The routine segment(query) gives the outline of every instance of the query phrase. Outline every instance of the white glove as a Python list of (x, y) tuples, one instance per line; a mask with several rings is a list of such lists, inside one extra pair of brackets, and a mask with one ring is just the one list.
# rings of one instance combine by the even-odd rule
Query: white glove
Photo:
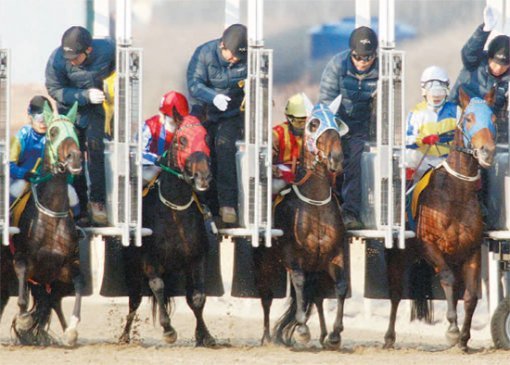
[(216, 107), (218, 109), (221, 111), (225, 111), (227, 109), (228, 105), (228, 103), (231, 99), (231, 98), (223, 94), (219, 94), (215, 96), (213, 100), (213, 103)]
[(497, 23), (497, 18), (494, 10), (490, 5), (486, 5), (483, 12), (484, 24), (483, 31), (487, 32), (492, 31), (495, 27)]
[(104, 92), (100, 90), (95, 88), (90, 88), (92, 89), (88, 89), (88, 96), (91, 104), (101, 104), (105, 100), (105, 96)]

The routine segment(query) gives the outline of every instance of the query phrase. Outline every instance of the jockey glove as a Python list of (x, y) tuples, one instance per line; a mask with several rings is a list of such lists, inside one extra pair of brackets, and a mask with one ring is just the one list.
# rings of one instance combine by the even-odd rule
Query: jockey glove
[(433, 135), (429, 135), (423, 138), (422, 141), (423, 144), (431, 145), (435, 145), (439, 140), (439, 136), (436, 134), (431, 134)]
[(24, 176), (24, 180), (30, 181), (28, 180), (32, 179), (35, 179), (38, 175), (35, 173), (31, 171), (27, 171)]
[(483, 31), (489, 32), (493, 30), (495, 27), (497, 23), (497, 18), (493, 8), (490, 5), (486, 5), (483, 12), (484, 24)]
[(104, 102), (105, 98), (104, 92), (98, 89), (94, 88), (90, 88), (89, 90), (88, 88), (88, 96), (91, 104), (100, 104)]
[(221, 111), (225, 111), (227, 109), (228, 105), (228, 103), (231, 99), (231, 98), (223, 94), (218, 94), (214, 97), (213, 102), (213, 103), (216, 107), (218, 109)]

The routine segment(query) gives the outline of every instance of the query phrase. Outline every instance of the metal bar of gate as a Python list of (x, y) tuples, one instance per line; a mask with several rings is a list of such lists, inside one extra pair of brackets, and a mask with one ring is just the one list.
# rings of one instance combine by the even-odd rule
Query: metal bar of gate
[(10, 181), (9, 168), (10, 118), (10, 53), (8, 49), (0, 49), (0, 165), (0, 177), (1, 181), (0, 202), (0, 224), (2, 227), (2, 241), (3, 245), (9, 245), (9, 230), (10, 226), (9, 215), (9, 179)]

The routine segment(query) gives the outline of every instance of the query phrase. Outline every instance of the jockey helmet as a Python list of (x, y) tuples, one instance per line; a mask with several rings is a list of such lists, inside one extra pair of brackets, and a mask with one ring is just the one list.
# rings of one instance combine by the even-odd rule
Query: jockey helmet
[(53, 107), (49, 99), (44, 96), (40, 95), (36, 95), (30, 100), (27, 112), (32, 116), (39, 114), (42, 114), (44, 109), (44, 105), (46, 102), (52, 111), (53, 111)]
[(72, 26), (64, 32), (61, 43), (61, 45), (63, 52), (64, 58), (71, 60), (77, 57), (84, 52), (91, 46), (92, 42), (92, 38), (90, 32), (86, 29), (80, 26)]
[(442, 106), (446, 100), (448, 92), (449, 84), (449, 78), (447, 72), (443, 68), (436, 66), (428, 66), (423, 72), (420, 80), (421, 84), (422, 94), (426, 99), (430, 107), (438, 108)]
[(287, 119), (291, 126), (294, 133), (298, 135), (302, 135), (305, 125), (307, 114), (305, 105), (305, 101), (302, 93), (298, 93), (290, 97), (287, 102), (285, 109), (285, 114)]
[(174, 117), (174, 109), (183, 117), (189, 115), (189, 107), (188, 102), (186, 98), (182, 93), (171, 91), (165, 94), (164, 94), (161, 100), (160, 105), (159, 111), (163, 114), (167, 116)]

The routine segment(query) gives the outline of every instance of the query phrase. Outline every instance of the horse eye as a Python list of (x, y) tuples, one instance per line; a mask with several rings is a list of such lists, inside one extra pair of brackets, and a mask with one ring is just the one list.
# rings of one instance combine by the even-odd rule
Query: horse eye
[(50, 129), (49, 134), (50, 138), (54, 138), (58, 135), (59, 131), (58, 127), (54, 127)]
[(310, 133), (314, 133), (318, 128), (320, 124), (320, 121), (316, 119), (310, 121), (308, 127), (308, 129)]

